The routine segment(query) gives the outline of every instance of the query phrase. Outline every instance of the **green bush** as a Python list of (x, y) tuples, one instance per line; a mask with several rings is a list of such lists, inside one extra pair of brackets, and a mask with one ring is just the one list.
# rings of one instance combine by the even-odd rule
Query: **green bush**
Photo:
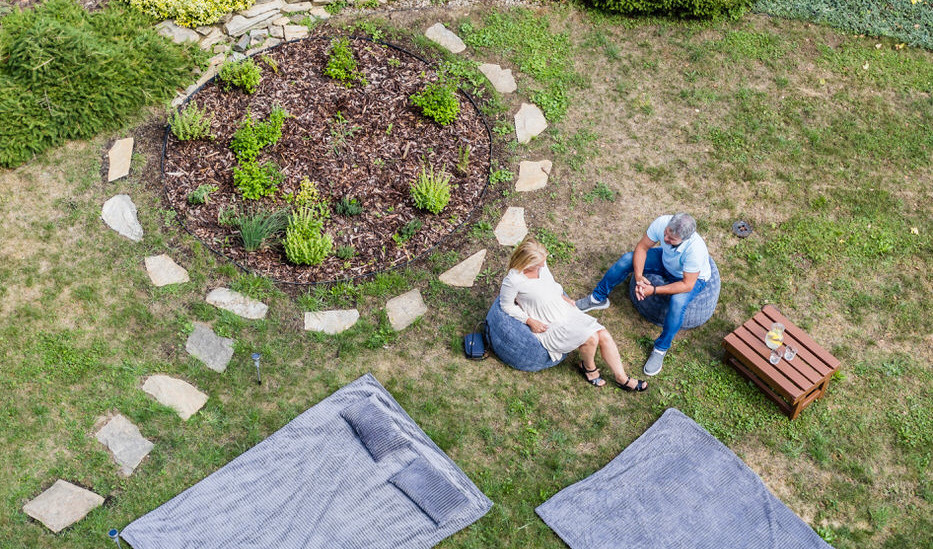
[(392, 237), (396, 244), (400, 246), (412, 238), (423, 226), (423, 222), (419, 218), (414, 218), (399, 229)]
[(0, 166), (13, 167), (27, 161), (35, 155), (68, 139), (87, 139), (100, 132), (121, 127), (144, 106), (170, 98), (191, 80), (191, 69), (203, 55), (195, 45), (178, 46), (155, 32), (148, 17), (116, 2), (109, 3), (102, 9), (90, 14), (73, 0), (49, 0), (30, 9), (17, 10), (3, 17), (0, 27)]
[(335, 255), (339, 258), (344, 260), (348, 260), (352, 258), (356, 255), (356, 249), (351, 245), (343, 245), (338, 248)]
[(410, 193), (417, 208), (437, 214), (447, 205), (450, 199), (450, 182), (451, 176), (443, 169), (436, 173), (433, 167), (428, 168), (422, 167), (421, 173), (411, 185)]
[(129, 0), (129, 4), (150, 15), (159, 19), (173, 19), (180, 25), (193, 28), (199, 26), (209, 25), (217, 21), (225, 14), (246, 9), (254, 5), (254, 0)]
[(265, 121), (258, 121), (254, 119), (249, 111), (232, 137), (230, 146), (240, 162), (251, 162), (257, 158), (262, 148), (275, 144), (281, 137), (284, 120), (291, 115), (283, 108), (277, 105), (272, 110)]
[(200, 185), (194, 190), (188, 193), (187, 200), (189, 204), (196, 205), (207, 204), (210, 194), (218, 190), (218, 187), (214, 185), (203, 184)]
[(336, 204), (334, 208), (337, 214), (348, 217), (362, 214), (363, 208), (360, 204), (358, 199), (354, 198), (342, 197)]
[(234, 168), (234, 183), (244, 199), (257, 199), (274, 194), (278, 187), (285, 179), (277, 164), (268, 161), (261, 164), (255, 161), (247, 161)]
[(439, 82), (427, 84), (421, 92), (411, 95), (410, 99), (413, 105), (421, 108), (423, 115), (442, 125), (447, 125), (454, 121), (459, 113), (460, 107), (456, 94), (455, 85), (443, 80)]
[(271, 212), (259, 211), (253, 214), (242, 215), (237, 217), (236, 223), (239, 229), (241, 240), (245, 250), (250, 251), (258, 250), (264, 243), (269, 238), (275, 234), (280, 232), (286, 228), (287, 217), (284, 211)]
[(233, 87), (238, 87), (244, 90), (248, 94), (253, 94), (261, 81), (261, 71), (258, 65), (254, 62), (252, 58), (247, 58), (237, 62), (233, 61), (228, 61), (224, 62), (219, 71), (218, 76), (224, 84), (224, 90), (228, 91)]
[(333, 242), (330, 236), (323, 231), (323, 220), (319, 218), (308, 208), (300, 208), (292, 214), (289, 220), (284, 246), (287, 259), (293, 263), (300, 265), (315, 265), (320, 263), (333, 251)]
[(169, 125), (174, 136), (181, 141), (212, 138), (210, 127), (214, 115), (205, 110), (201, 110), (195, 103), (188, 103), (184, 109), (172, 111), (169, 117)]
[(327, 55), (328, 61), (324, 71), (325, 75), (341, 82), (348, 87), (352, 87), (355, 81), (364, 87), (369, 83), (360, 71), (352, 52), (349, 39), (345, 38), (336, 38), (331, 41)]
[(594, 7), (608, 11), (629, 15), (668, 15), (680, 17), (704, 19), (724, 18), (737, 19), (750, 7), (752, 0), (588, 0)]

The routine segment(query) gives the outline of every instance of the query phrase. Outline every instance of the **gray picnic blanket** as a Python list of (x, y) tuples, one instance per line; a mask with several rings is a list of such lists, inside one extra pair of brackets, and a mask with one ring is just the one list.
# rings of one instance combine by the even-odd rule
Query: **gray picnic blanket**
[(667, 410), (648, 430), (601, 470), (557, 493), (537, 508), (535, 512), (573, 549), (625, 548), (784, 549), (830, 548), (817, 534), (769, 491), (760, 478), (729, 449), (682, 412), (673, 408)]
[(260, 443), (166, 503), (129, 524), (120, 534), (136, 549), (213, 548), (428, 548), (481, 518), (493, 505), (445, 453), (437, 447), (371, 374), (366, 374), (321, 401)]

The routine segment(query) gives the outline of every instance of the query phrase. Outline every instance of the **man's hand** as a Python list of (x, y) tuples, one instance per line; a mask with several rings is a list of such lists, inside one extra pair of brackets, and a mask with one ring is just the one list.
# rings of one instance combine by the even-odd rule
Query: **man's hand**
[(646, 279), (643, 276), (642, 279), (637, 281), (635, 291), (635, 293), (637, 300), (641, 301), (650, 296), (656, 294), (656, 289), (651, 282)]
[(547, 330), (548, 326), (542, 322), (532, 318), (528, 318), (526, 323), (529, 327), (533, 333), (542, 333)]

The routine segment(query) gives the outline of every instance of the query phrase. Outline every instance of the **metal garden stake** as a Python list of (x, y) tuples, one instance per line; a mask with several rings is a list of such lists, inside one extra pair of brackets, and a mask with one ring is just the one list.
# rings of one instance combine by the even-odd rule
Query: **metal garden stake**
[(118, 548), (119, 549), (122, 547), (120, 542), (119, 535), (119, 531), (116, 529), (112, 529), (108, 531), (108, 535), (116, 544)]
[(252, 359), (256, 368), (257, 376), (257, 384), (261, 385), (260, 362), (261, 357), (260, 353), (253, 353), (251, 356)]

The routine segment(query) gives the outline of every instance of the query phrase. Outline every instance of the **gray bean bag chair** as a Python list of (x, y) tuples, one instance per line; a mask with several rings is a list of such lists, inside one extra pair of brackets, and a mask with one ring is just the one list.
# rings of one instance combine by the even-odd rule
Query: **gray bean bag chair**
[[(708, 321), (713, 314), (718, 301), (721, 286), (720, 275), (715, 261), (710, 256), (711, 276), (703, 290), (688, 305), (682, 327), (686, 329), (698, 327)], [(663, 326), (664, 319), (667, 313), (670, 297), (666, 295), (650, 296), (640, 302), (635, 296), (635, 279), (633, 275), (630, 279), (630, 298), (638, 312), (648, 320), (659, 326)], [(656, 274), (649, 274), (645, 276), (656, 285), (664, 285), (675, 281)]]
[(566, 355), (555, 361), (551, 360), (548, 352), (533, 334), (528, 326), (510, 316), (501, 308), (498, 296), (486, 316), (486, 340), (493, 353), (503, 362), (513, 368), (524, 371), (539, 371), (559, 364)]

